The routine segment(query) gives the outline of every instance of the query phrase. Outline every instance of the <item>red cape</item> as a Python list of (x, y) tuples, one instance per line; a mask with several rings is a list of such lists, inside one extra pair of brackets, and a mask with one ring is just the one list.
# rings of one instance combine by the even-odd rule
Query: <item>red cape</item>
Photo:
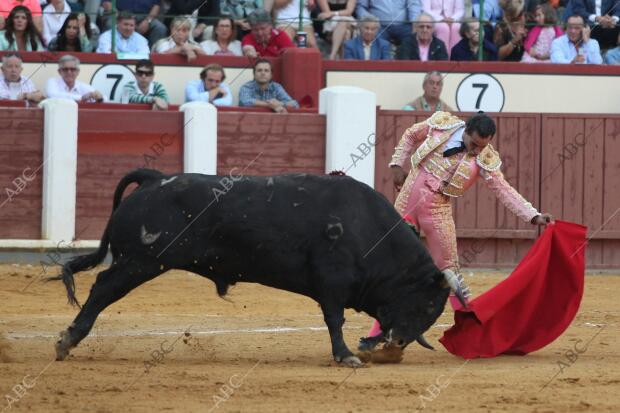
[(510, 276), (493, 288), (470, 302), (468, 309), (455, 311), (455, 325), (446, 331), (440, 341), (450, 353), (466, 358), (493, 357), (502, 354), (513, 354), (524, 355), (544, 347), (562, 334), (572, 321), (577, 312), (583, 295), (585, 266), (584, 261), (587, 228), (573, 223), (557, 221), (547, 227)]

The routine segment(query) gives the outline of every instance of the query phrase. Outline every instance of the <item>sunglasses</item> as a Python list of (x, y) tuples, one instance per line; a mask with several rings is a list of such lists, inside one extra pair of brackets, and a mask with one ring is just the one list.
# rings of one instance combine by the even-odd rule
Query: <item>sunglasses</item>
[(151, 76), (155, 73), (152, 71), (145, 71), (137, 70), (136, 73), (137, 76)]
[(69, 68), (61, 68), (60, 71), (65, 72), (75, 72), (79, 70), (80, 69), (76, 68), (71, 67)]

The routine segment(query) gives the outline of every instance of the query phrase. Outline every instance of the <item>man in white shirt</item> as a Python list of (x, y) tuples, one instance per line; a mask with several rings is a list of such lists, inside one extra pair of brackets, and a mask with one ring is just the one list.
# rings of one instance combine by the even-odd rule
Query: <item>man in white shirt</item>
[(104, 101), (103, 95), (91, 86), (77, 80), (80, 71), (79, 67), (80, 61), (75, 57), (71, 55), (64, 55), (59, 60), (59, 70), (60, 78), (50, 78), (46, 84), (46, 94), (48, 98), (61, 98), (70, 99), (79, 102), (95, 103)]
[(66, 19), (71, 12), (71, 8), (65, 0), (51, 0), (49, 4), (43, 9), (43, 35), (46, 45), (55, 37)]
[[(123, 13), (119, 13), (116, 30), (116, 39), (115, 52), (128, 53), (138, 53), (148, 55), (150, 51), (148, 41), (143, 36), (136, 32), (136, 19), (134, 15)], [(112, 53), (111, 48), (111, 35), (112, 31), (109, 30), (101, 34), (96, 52), (99, 53)]]
[(1, 65), (2, 76), (0, 76), (0, 99), (15, 100), (26, 100), (32, 103), (37, 103), (44, 98), (43, 94), (37, 89), (31, 80), (20, 76), (23, 70), (22, 59), (17, 53), (9, 53), (2, 56), (2, 67)]

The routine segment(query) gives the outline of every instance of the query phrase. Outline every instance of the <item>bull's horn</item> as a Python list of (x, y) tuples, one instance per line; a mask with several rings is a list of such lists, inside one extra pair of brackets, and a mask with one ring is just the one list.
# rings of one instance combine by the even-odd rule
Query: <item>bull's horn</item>
[(428, 343), (422, 334), (420, 334), (416, 339), (417, 342), (422, 346), (426, 348), (434, 351), (435, 350), (433, 346)]
[(455, 272), (449, 269), (442, 270), (442, 272), (446, 281), (450, 288), (464, 308), (468, 308), (461, 285)]

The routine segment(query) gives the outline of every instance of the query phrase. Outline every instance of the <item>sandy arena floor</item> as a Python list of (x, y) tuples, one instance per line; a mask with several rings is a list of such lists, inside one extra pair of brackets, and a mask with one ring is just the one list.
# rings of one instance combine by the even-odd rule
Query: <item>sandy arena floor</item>
[[(356, 371), (336, 365), (331, 358), (329, 340), (318, 305), (307, 298), (255, 285), (241, 284), (230, 290), (229, 302), (218, 298), (210, 281), (188, 273), (171, 272), (139, 288), (107, 310), (99, 318), (90, 336), (63, 362), (53, 362), (55, 337), (71, 322), (78, 311), (68, 306), (62, 283), (40, 283), (41, 266), (0, 265), (0, 390), (2, 411), (67, 412), (314, 412), (403, 411), (451, 412), (620, 412), (620, 342), (618, 325), (620, 318), (620, 276), (588, 276), (582, 308), (571, 326), (553, 345), (530, 355), (466, 361), (449, 354), (437, 340), (452, 321), (452, 312), (447, 310), (425, 337), (438, 349), (434, 352), (412, 344), (406, 351), (403, 363), (396, 365), (371, 365)], [(352, 350), (371, 322), (368, 316), (348, 311), (345, 337)], [(502, 274), (477, 273), (467, 279), (478, 294), (501, 280)], [(94, 280), (94, 271), (76, 276), (79, 300), (83, 303)], [(582, 349), (590, 341), (586, 351), (578, 354), (574, 348)]]

